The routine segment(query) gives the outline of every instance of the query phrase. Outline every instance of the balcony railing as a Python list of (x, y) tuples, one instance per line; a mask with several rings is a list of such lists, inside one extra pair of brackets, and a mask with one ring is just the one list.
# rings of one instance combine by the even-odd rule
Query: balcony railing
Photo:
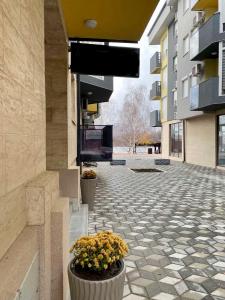
[(160, 112), (159, 110), (153, 110), (155, 111), (150, 112), (150, 123), (151, 127), (161, 127)]
[(156, 81), (152, 84), (152, 88), (150, 92), (150, 98), (153, 100), (159, 100), (161, 97), (161, 83), (160, 81)]
[(190, 110), (193, 111), (213, 111), (225, 107), (225, 96), (219, 96), (219, 78), (217, 77), (213, 77), (191, 88), (190, 97)]
[(86, 162), (111, 161), (113, 152), (113, 125), (85, 125), (80, 128), (80, 162)]
[(203, 24), (198, 30), (194, 32), (191, 38), (190, 45), (190, 56), (191, 60), (198, 60), (196, 61), (212, 58), (218, 57), (218, 50), (220, 38), (220, 29), (219, 31), (220, 23), (220, 13), (216, 13)]
[(153, 74), (159, 74), (161, 69), (161, 53), (159, 52), (155, 52), (155, 54), (151, 57), (150, 64), (150, 73)]

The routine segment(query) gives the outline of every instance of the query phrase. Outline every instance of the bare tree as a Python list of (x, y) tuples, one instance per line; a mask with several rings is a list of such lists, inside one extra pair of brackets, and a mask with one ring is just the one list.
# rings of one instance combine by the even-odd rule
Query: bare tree
[(145, 104), (147, 96), (147, 92), (145, 87), (141, 86), (140, 87), (136, 87), (130, 90), (126, 95), (123, 104), (122, 108), (119, 114), (119, 120), (120, 136), (123, 141), (124, 145), (128, 146), (135, 151), (136, 146), (145, 132), (149, 131), (149, 123), (148, 119), (149, 115), (146, 110), (146, 104)]

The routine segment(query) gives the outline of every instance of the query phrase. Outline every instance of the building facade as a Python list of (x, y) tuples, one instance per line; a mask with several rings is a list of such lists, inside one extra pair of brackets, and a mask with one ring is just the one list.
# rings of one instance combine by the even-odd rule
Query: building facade
[[(80, 125), (89, 119), (91, 124), (99, 114), (100, 102), (108, 101), (113, 89), (112, 78), (82, 77), (71, 72), (71, 40), (127, 41), (138, 42), (148, 21), (158, 2), (145, 0), (141, 4), (136, 1), (89, 1), (91, 2), (64, 0), (30, 0), (16, 1), (0, 0), (0, 221), (0, 298), (6, 300), (68, 300), (69, 294), (67, 271), (69, 259), (69, 229), (71, 204), (80, 204), (80, 167), (77, 163), (79, 154), (79, 143)], [(98, 24), (97, 28), (88, 28), (89, 23)], [(93, 14), (98, 20), (87, 21)], [(85, 101), (86, 107), (82, 109)]]
[(149, 34), (149, 39), (150, 45), (160, 45), (161, 56), (167, 56), (161, 61), (158, 71), (161, 77), (161, 96), (158, 98), (161, 104), (160, 117), (162, 132), (162, 153), (163, 157), (186, 162), (188, 163), (211, 167), (224, 166), (225, 149), (224, 126), (225, 99), (224, 86), (224, 41), (225, 37), (224, 16), (224, 1), (215, 1), (181, 0), (173, 1), (168, 0), (165, 4), (160, 13)]

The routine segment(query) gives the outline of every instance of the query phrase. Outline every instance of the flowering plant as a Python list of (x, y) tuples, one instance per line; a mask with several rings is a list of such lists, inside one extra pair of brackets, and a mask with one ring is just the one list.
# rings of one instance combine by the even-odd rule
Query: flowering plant
[(87, 170), (83, 172), (82, 177), (82, 178), (87, 179), (95, 179), (96, 177), (96, 172), (93, 170)]
[(128, 252), (128, 246), (120, 236), (111, 232), (103, 231), (93, 236), (89, 236), (83, 237), (77, 240), (70, 250), (70, 252), (74, 254), (74, 259), (75, 265), (79, 266), (85, 269), (92, 271), (96, 271), (100, 272), (108, 269), (114, 264), (118, 261), (122, 259)]

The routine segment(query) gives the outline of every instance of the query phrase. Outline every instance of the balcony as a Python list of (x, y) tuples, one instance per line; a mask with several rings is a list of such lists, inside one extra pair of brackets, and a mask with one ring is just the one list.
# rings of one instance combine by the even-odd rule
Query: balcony
[(105, 76), (100, 76), (84, 75), (80, 75), (80, 90), (81, 98), (83, 99), (87, 99), (89, 104), (105, 102), (108, 102), (111, 95), (113, 91), (113, 77)]
[(217, 77), (213, 77), (191, 88), (190, 95), (190, 110), (193, 111), (212, 111), (223, 108), (225, 107), (225, 96), (219, 96), (219, 78)]
[(159, 110), (155, 110), (151, 112), (150, 113), (150, 126), (153, 127), (161, 127), (160, 112)]
[(219, 31), (220, 25), (220, 13), (216, 13), (203, 24), (198, 30), (194, 32), (191, 38), (190, 45), (190, 59), (193, 61), (198, 61), (206, 59), (216, 58), (218, 57), (219, 47), (219, 41), (221, 40), (220, 29)]
[(218, 7), (218, 1), (212, 0), (191, 0), (191, 8), (194, 12), (195, 10), (198, 11), (205, 10), (210, 8), (213, 9), (217, 9)]
[(150, 96), (151, 100), (160, 100), (161, 96), (161, 83), (160, 81), (156, 81), (152, 84), (152, 88), (150, 92)]
[(151, 57), (150, 64), (150, 73), (153, 74), (160, 74), (161, 68), (161, 53), (159, 52), (155, 52), (155, 54)]

